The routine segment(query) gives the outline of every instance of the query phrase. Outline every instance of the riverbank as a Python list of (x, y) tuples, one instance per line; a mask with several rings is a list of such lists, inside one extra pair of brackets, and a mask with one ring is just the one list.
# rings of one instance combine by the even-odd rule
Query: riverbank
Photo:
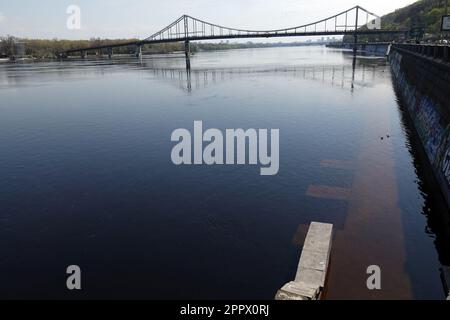
[[(78, 48), (86, 48), (124, 43), (129, 43), (137, 41), (137, 39), (118, 39), (114, 40), (106, 39), (78, 40), (63, 40), (56, 39), (52, 40), (34, 39), (20, 39), (12, 36), (4, 38), (0, 38), (0, 56), (8, 58), (11, 57), (26, 57), (32, 59), (39, 59), (44, 60), (56, 57), (58, 52), (63, 52)], [(311, 41), (301, 42), (281, 42), (271, 43), (255, 42), (249, 41), (241, 43), (237, 42), (222, 41), (217, 43), (205, 42), (194, 42), (190, 44), (190, 48), (191, 52), (224, 50), (286, 47), (309, 46), (324, 45), (330, 41), (319, 40)], [(167, 54), (180, 51), (184, 52), (184, 43), (172, 42), (174, 43), (165, 43), (148, 45), (144, 45), (142, 50), (148, 54)], [(135, 48), (132, 46), (128, 47), (119, 47), (114, 49), (114, 54), (135, 54)], [(107, 50), (92, 50), (91, 55), (98, 55), (107, 54)]]
[[(390, 43), (388, 42), (376, 42), (372, 43), (357, 43), (356, 46), (357, 52), (360, 53), (372, 55), (384, 56), (387, 54)], [(326, 44), (326, 48), (339, 49), (354, 50), (356, 44), (352, 43), (348, 43), (340, 42), (338, 43)]]

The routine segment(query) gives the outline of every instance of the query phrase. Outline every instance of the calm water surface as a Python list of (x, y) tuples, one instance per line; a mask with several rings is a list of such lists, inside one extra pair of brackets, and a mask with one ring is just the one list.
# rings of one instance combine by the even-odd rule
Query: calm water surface
[[(355, 62), (349, 54), (320, 47), (296, 47), (197, 53), (193, 58), (190, 79), (184, 70), (184, 57), (175, 55), (136, 59), (96, 60), (0, 65), (0, 298), (253, 298), (272, 299), (280, 286), (294, 278), (304, 236), (310, 221), (330, 222), (336, 225), (327, 297), (331, 299), (354, 298), (444, 298), (438, 268), (448, 261), (448, 255), (435, 244), (438, 236), (430, 221), (446, 210), (435, 187), (424, 180), (425, 172), (413, 148), (411, 133), (394, 90), (389, 67), (383, 58), (358, 57)], [(202, 120), (205, 128), (280, 128), (280, 173), (273, 177), (259, 176), (259, 166), (174, 166), (170, 160), (172, 130), (179, 128), (193, 129), (193, 120)], [(72, 264), (80, 265), (83, 273), (83, 291), (76, 294), (65, 289), (65, 268)], [(382, 268), (382, 291), (369, 292), (366, 287), (366, 268), (374, 263)]]

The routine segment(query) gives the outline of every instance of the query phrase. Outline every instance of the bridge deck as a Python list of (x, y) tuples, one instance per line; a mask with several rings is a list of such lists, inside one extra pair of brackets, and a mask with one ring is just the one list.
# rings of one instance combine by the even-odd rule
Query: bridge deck
[(144, 40), (114, 44), (95, 46), (68, 50), (63, 52), (66, 54), (85, 51), (107, 49), (121, 47), (136, 46), (140, 46), (148, 44), (154, 44), (167, 43), (191, 41), (212, 40), (238, 39), (261, 38), (293, 37), (308, 36), (345, 35), (366, 35), (389, 34), (404, 34), (408, 32), (404, 30), (362, 30), (357, 32), (351, 31), (332, 31), (314, 32), (288, 33), (266, 34), (235, 35), (200, 36), (196, 37), (184, 37), (168, 39), (154, 40)]

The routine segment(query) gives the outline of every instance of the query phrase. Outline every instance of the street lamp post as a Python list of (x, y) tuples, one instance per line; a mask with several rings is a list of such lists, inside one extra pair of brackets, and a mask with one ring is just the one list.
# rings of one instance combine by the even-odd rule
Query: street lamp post
[[(447, 37), (447, 32), (445, 30), (441, 29), (441, 40), (445, 40)], [(445, 16), (448, 15), (448, 0), (445, 0), (445, 12), (444, 14)], [(441, 23), (443, 23), (443, 21), (442, 19)], [(443, 16), (442, 18), (443, 20)], [(442, 29), (442, 26), (441, 27)]]
[[(448, 0), (446, 0), (445, 3), (445, 15), (448, 15)], [(445, 35), (444, 38), (445, 40), (447, 37), (447, 32), (445, 31), (443, 31), (444, 35)]]

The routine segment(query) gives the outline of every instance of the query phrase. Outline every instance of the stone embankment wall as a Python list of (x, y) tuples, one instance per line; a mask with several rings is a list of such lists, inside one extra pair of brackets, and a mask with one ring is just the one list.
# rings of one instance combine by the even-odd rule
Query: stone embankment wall
[(450, 75), (449, 46), (400, 44), (395, 44), (390, 48), (389, 59), (394, 79), (396, 85), (424, 149), (447, 203), (450, 208)]

